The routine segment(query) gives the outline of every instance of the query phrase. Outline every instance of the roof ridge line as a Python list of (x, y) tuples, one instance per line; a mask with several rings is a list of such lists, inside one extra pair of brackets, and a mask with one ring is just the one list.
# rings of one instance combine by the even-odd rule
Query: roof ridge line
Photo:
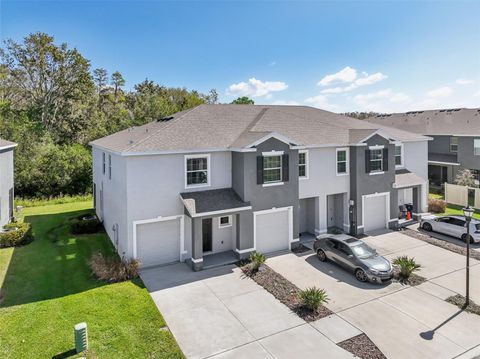
[[(264, 115), (269, 108), (270, 107), (265, 107), (260, 110), (260, 111), (256, 116), (249, 124), (244, 131), (241, 132), (240, 135), (231, 142), (232, 144), (236, 142), (238, 140), (244, 135), (249, 132), (261, 132), (259, 131), (251, 131), (251, 130), (260, 120)], [(268, 132), (268, 131), (261, 131), (264, 132)], [(269, 132), (273, 132), (274, 131), (270, 131)]]
[(141, 144), (155, 135), (159, 132), (167, 128), (172, 125), (173, 122), (182, 118), (186, 115), (191, 112), (195, 109), (203, 105), (203, 104), (194, 107), (190, 109), (183, 114), (177, 118), (176, 118), (168, 124), (165, 126), (158, 129), (150, 134), (146, 137), (128, 147), (124, 150), (121, 152), (125, 152), (130, 150)]

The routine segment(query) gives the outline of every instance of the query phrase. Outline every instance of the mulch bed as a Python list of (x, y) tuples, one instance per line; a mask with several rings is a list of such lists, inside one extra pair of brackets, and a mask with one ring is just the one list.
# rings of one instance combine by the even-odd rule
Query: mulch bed
[(461, 309), (463, 309), (467, 312), (469, 312), (475, 314), (480, 315), (480, 305), (477, 304), (470, 299), (468, 307), (465, 307), (465, 297), (459, 294), (444, 299), (448, 302), (455, 305)]
[(394, 268), (394, 280), (404, 285), (416, 286), (421, 284), (428, 280), (424, 277), (413, 273), (410, 276), (407, 280), (401, 279), (399, 275), (400, 269), (395, 267)]
[(322, 306), (315, 312), (303, 307), (299, 298), (300, 289), (285, 278), (270, 268), (266, 265), (264, 265), (256, 272), (252, 272), (250, 267), (248, 264), (241, 267), (242, 271), (249, 277), (265, 289), (281, 302), (294, 312), (301, 318), (308, 322), (314, 321), (328, 316), (334, 313), (327, 308)]
[(311, 251), (311, 249), (302, 244), (299, 244), (296, 248), (292, 249), (292, 252), (296, 254), (301, 254), (306, 252)]
[(361, 334), (341, 342), (336, 345), (350, 352), (356, 356), (363, 359), (386, 359), (386, 357), (378, 348), (368, 337), (366, 334)]
[[(408, 228), (401, 232), (411, 237), (415, 238), (433, 245), (437, 246), (462, 255), (466, 255), (466, 248), (443, 240), (438, 239), (414, 230)], [(470, 250), (470, 257), (480, 261), (480, 252), (474, 250)]]

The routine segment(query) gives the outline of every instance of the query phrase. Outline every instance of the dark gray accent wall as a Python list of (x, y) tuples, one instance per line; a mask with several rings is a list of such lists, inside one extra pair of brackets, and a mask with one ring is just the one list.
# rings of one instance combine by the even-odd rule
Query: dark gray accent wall
[[(457, 157), (459, 162), (463, 168), (475, 169), (480, 170), (480, 156), (474, 155), (474, 141), (475, 137), (459, 137), (458, 142), (458, 152)], [(480, 136), (476, 138), (480, 139)]]
[[(258, 211), (267, 209), (293, 206), (293, 237), (297, 239), (299, 232), (298, 214), (299, 202), (298, 156), (298, 150), (291, 150), (289, 145), (282, 142), (276, 139), (271, 138), (257, 146), (257, 152), (251, 152), (234, 153), (232, 156), (232, 186), (244, 201), (250, 201), (252, 207), (252, 211)], [(271, 151), (282, 151), (289, 156), (289, 180), (285, 181), (283, 185), (271, 186), (265, 186), (261, 184), (257, 184), (257, 156), (261, 156), (263, 152), (269, 152)], [(245, 241), (250, 242), (253, 238), (253, 215), (240, 213), (240, 220), (239, 232), (241, 246), (245, 248)]]
[[(390, 218), (397, 218), (398, 212), (398, 196), (397, 191), (392, 188), (395, 181), (395, 167), (394, 156), (395, 145), (389, 143), (389, 141), (379, 135), (375, 135), (367, 141), (367, 146), (354, 146), (350, 147), (350, 199), (355, 200), (355, 210), (356, 226), (363, 226), (362, 219), (362, 196), (375, 193), (390, 192)], [(388, 148), (388, 169), (385, 173), (372, 175), (366, 172), (365, 163), (365, 153), (369, 146), (374, 146), (377, 145), (382, 145)], [(358, 232), (361, 233), (360, 229)]]
[(434, 139), (428, 142), (428, 151), (429, 153), (450, 154), (455, 154), (452, 152), (450, 152), (450, 137), (452, 136), (429, 136), (433, 138)]

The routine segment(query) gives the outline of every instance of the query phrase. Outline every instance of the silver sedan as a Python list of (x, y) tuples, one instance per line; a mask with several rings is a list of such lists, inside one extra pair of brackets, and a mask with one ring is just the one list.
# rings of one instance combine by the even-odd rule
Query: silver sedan
[(337, 264), (354, 273), (356, 279), (362, 282), (369, 281), (379, 283), (386, 281), (391, 280), (393, 276), (393, 268), (390, 262), (385, 258), (381, 256), (364, 242), (356, 238), (345, 235), (340, 235), (333, 238), (320, 238), (315, 241), (314, 245), (314, 249), (320, 261), (324, 261), (329, 260)]

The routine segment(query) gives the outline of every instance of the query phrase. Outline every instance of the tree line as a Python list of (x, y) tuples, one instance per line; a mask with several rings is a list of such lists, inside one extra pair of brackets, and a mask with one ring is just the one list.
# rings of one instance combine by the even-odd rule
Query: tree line
[(46, 197), (90, 193), (92, 184), (91, 150), (88, 146), (89, 141), (111, 134), (129, 127), (140, 125), (204, 103), (218, 103), (218, 93), (213, 89), (205, 94), (197, 91), (164, 86), (147, 79), (137, 84), (129, 91), (125, 89), (126, 81), (119, 71), (110, 72), (103, 68), (92, 69), (90, 63), (77, 49), (69, 47), (66, 43), (56, 44), (53, 37), (43, 33), (35, 33), (27, 36), (20, 42), (6, 40), (0, 49), (0, 137), (18, 143), (15, 154), (15, 185), (16, 195), (22, 197)]

